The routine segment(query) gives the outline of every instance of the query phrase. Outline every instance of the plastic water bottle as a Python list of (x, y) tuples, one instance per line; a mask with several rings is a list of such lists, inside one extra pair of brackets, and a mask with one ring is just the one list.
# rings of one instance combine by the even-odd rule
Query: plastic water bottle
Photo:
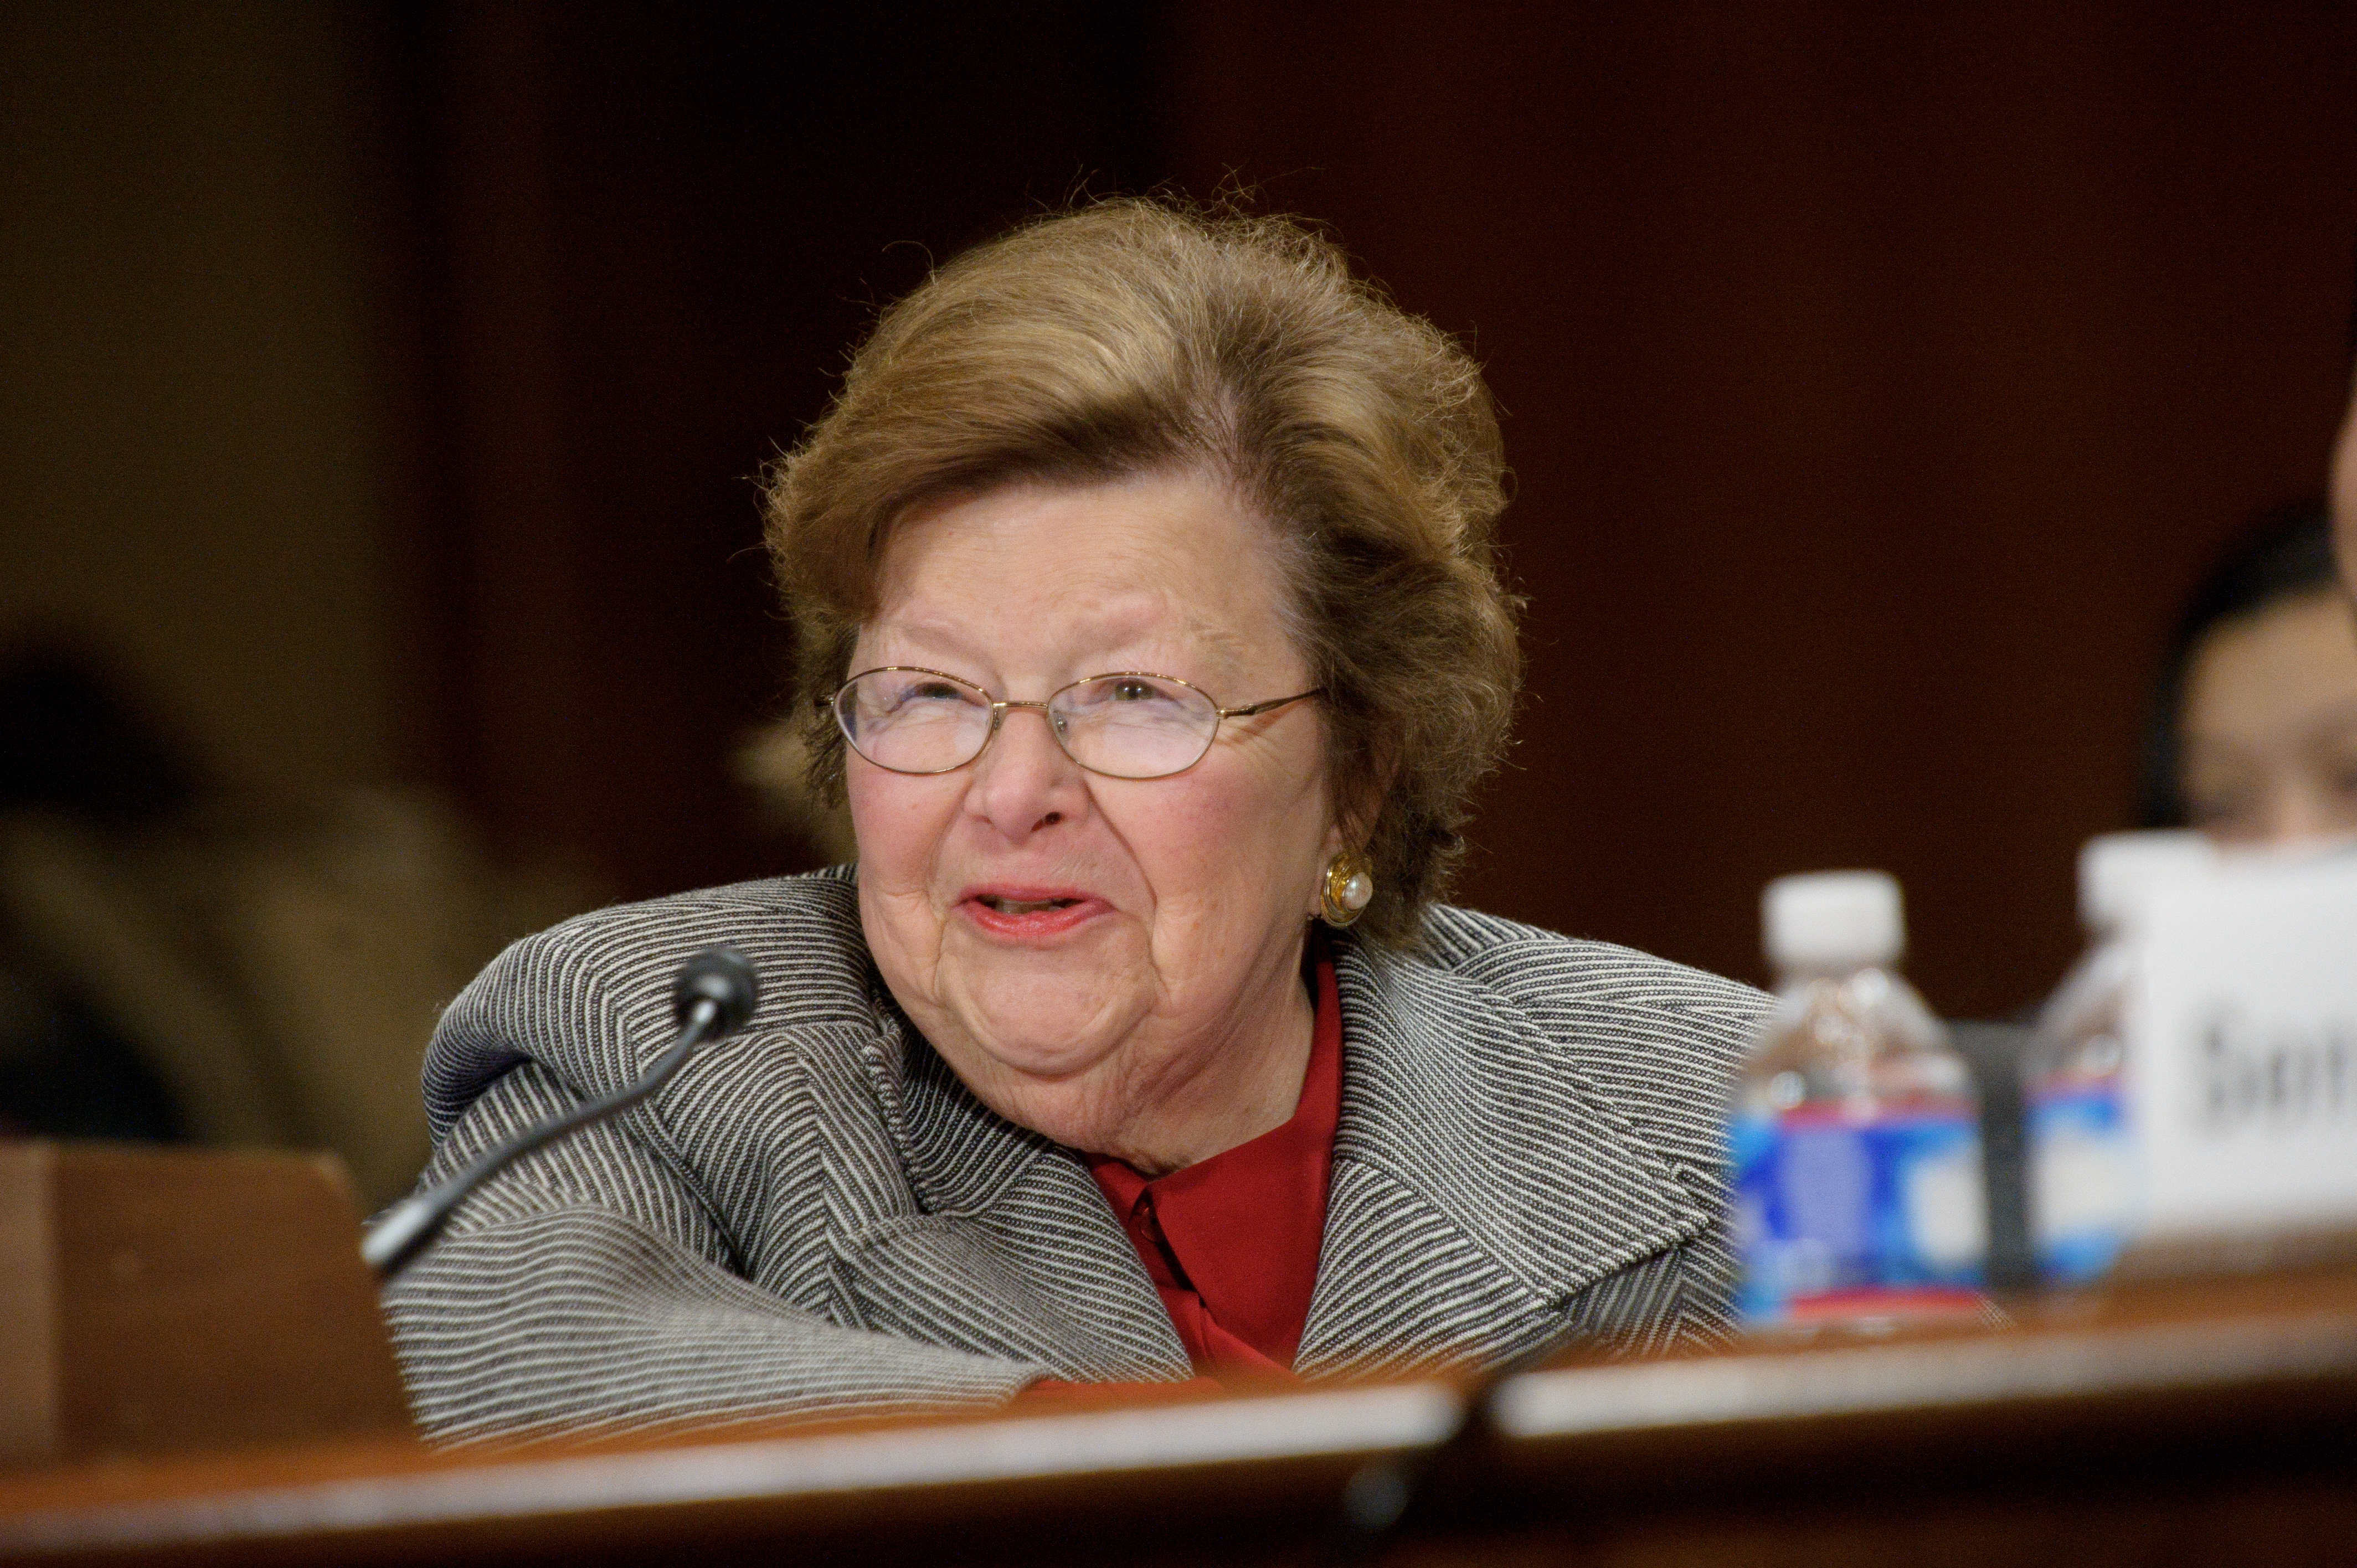
[(1905, 948), (1900, 893), (1895, 879), (1876, 871), (1789, 876), (1768, 885), (1763, 899), (1766, 948), (1779, 976), (1778, 1003), (1738, 1081), (1729, 1135), (1737, 1190), (1736, 1233), (1744, 1273), (1738, 1305), (1751, 1324), (1802, 1324), (1948, 1316), (1976, 1311), (1987, 1243), (1975, 1093), (1964, 1061), (1947, 1046), (1945, 1031), (1894, 967)]
[(2038, 1042), (2024, 1063), (2031, 1230), (2042, 1280), (2069, 1284), (2098, 1277), (2115, 1262), (2136, 1219), (2136, 1165), (2126, 1098), (2128, 1068), (2124, 1013), (2136, 962), (2131, 933), (2138, 911), (2154, 887), (2207, 873), (2217, 865), (2217, 852), (2199, 832), (2120, 832), (2093, 839), (2082, 849), (2079, 864), (2080, 911), (2091, 945), (2040, 1014)]

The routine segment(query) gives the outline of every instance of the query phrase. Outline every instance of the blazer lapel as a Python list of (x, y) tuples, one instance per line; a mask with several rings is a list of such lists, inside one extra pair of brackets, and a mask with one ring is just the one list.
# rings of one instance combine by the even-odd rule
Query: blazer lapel
[(1715, 1213), (1674, 1176), (1671, 1162), (1595, 1090), (1579, 1069), (1577, 1042), (1551, 1039), (1494, 990), (1415, 958), (1372, 963), (1356, 942), (1334, 946), (1344, 1024), (1342, 1107), (1318, 1278), (1297, 1369), (1305, 1374), (1398, 1372), (1444, 1365), (1494, 1365), (1620, 1319), (1657, 1320), (1675, 1303), (1649, 1299), (1675, 1290), (1677, 1272), (1666, 1253), (1708, 1230)]
[(836, 1244), (860, 1326), (938, 1344), (1039, 1363), (1071, 1380), (1184, 1379), (1191, 1367), (1159, 1297), (1086, 1168), (1071, 1152), (1007, 1122), (983, 1106), (888, 1003), (883, 1003), (880, 1035), (864, 1065), (915, 1199), (866, 1210), (839, 1226)]

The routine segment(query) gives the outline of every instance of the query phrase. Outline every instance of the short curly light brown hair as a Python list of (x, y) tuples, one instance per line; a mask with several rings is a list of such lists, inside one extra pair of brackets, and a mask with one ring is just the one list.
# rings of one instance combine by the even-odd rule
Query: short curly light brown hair
[[(767, 538), (798, 640), (800, 691), (822, 699), (845, 681), (859, 626), (877, 609), (878, 575), (892, 528), (920, 503), (1010, 482), (1088, 483), (1189, 468), (1222, 474), (1269, 523), (1289, 583), (1291, 620), (1321, 702), (1329, 792), (1347, 836), (1365, 846), (1378, 890), (1358, 929), (1383, 948), (1408, 949), (1461, 858), (1470, 793), (1505, 749), (1521, 677), (1515, 612), (1494, 558), (1505, 475), (1495, 409), (1475, 363), (1445, 332), (1399, 309), (1325, 237), (1294, 220), (1122, 199), (1043, 218), (956, 257), (887, 312), (853, 360), (833, 407), (768, 475)], [(827, 715), (803, 702), (813, 786), (840, 801), (845, 747)]]

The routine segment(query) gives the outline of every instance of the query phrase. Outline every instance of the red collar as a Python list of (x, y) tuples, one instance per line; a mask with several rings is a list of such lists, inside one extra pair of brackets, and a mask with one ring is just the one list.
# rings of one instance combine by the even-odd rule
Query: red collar
[(1155, 1283), (1186, 1348), (1199, 1369), (1287, 1372), (1298, 1348), (1316, 1281), (1340, 1097), (1341, 1020), (1334, 966), (1321, 935), (1312, 934), (1309, 953), (1315, 1004), (1312, 1046), (1299, 1100), (1289, 1122), (1251, 1141), (1151, 1181), (1109, 1155), (1091, 1158), (1092, 1172)]

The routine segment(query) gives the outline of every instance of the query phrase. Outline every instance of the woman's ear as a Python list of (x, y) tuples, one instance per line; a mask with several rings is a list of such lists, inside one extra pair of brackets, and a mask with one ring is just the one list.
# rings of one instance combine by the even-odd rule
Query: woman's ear
[(1351, 830), (1339, 817), (1329, 823), (1321, 843), (1319, 857), (1321, 865), (1341, 853), (1355, 841)]
[(1366, 854), (1397, 771), (1397, 760), (1389, 746), (1379, 747), (1368, 765), (1344, 782), (1345, 797), (1336, 800), (1325, 850), (1326, 860), (1347, 850)]

